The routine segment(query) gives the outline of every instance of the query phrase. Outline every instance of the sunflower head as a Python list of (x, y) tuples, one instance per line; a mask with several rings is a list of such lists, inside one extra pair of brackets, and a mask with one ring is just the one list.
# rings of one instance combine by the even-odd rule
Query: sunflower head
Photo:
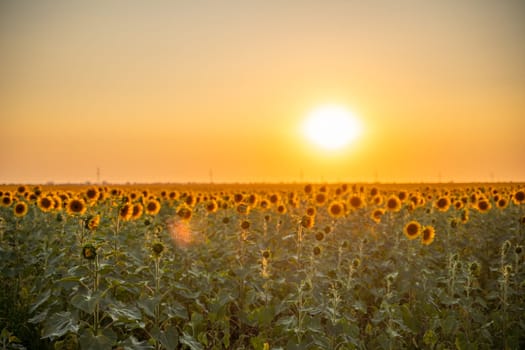
[(269, 259), (271, 255), (270, 251), (268, 250), (264, 250), (262, 253), (262, 257), (265, 259)]
[(178, 207), (176, 212), (179, 217), (184, 220), (190, 220), (192, 216), (192, 209), (186, 205), (182, 205)]
[(74, 198), (70, 200), (69, 200), (67, 204), (67, 213), (70, 215), (81, 215), (85, 213), (86, 209), (86, 205), (83, 199), (79, 198)]
[(438, 210), (442, 212), (446, 212), (449, 208), (451, 204), (450, 198), (447, 196), (442, 196), (435, 201), (434, 205)]
[(158, 214), (160, 210), (161, 206), (159, 201), (156, 199), (149, 199), (145, 206), (145, 210), (148, 215), (154, 216)]
[(517, 191), (513, 194), (513, 200), (516, 205), (524, 204), (525, 202), (525, 190), (522, 189)]
[(132, 212), (131, 219), (133, 220), (137, 220), (142, 216), (144, 209), (141, 203), (134, 203), (132, 207)]
[(435, 236), (435, 230), (433, 226), (425, 226), (422, 231), (422, 235), (421, 233), (422, 239), (422, 244), (426, 245), (430, 245), (434, 240)]
[(163, 243), (161, 242), (155, 242), (152, 246), (152, 250), (155, 256), (158, 257), (159, 257), (164, 250), (165, 248)]
[(338, 201), (336, 201), (329, 204), (328, 209), (329, 215), (333, 217), (334, 218), (338, 218), (344, 216), (345, 212), (345, 209), (343, 203)]
[(357, 209), (363, 207), (364, 203), (363, 199), (358, 195), (352, 195), (349, 200), (349, 203), (352, 208)]
[(318, 241), (322, 241), (324, 239), (325, 235), (322, 231), (318, 231), (315, 235), (316, 240)]
[(325, 192), (320, 192), (315, 195), (315, 204), (319, 206), (324, 205), (327, 199), (327, 196)]
[(206, 204), (206, 211), (209, 213), (215, 213), (218, 209), (218, 205), (216, 201), (212, 199), (213, 200), (209, 200)]
[(313, 227), (315, 223), (315, 220), (313, 216), (304, 215), (301, 220), (301, 225), (305, 228), (309, 229)]
[(403, 231), (406, 237), (410, 240), (416, 239), (421, 233), (421, 224), (418, 222), (413, 220), (413, 221), (408, 222), (404, 227)]
[(27, 203), (23, 201), (18, 201), (14, 206), (13, 211), (15, 216), (21, 218), (19, 217), (23, 217), (26, 215), (28, 211), (28, 207)]
[(492, 206), (488, 200), (484, 198), (482, 198), (477, 201), (476, 208), (480, 213), (487, 213), (492, 207)]
[(314, 255), (315, 256), (317, 256), (321, 255), (322, 251), (322, 250), (320, 246), (315, 246), (312, 251)]
[(386, 209), (389, 211), (393, 212), (397, 212), (401, 210), (401, 202), (397, 196), (396, 195), (392, 195), (387, 199), (386, 204)]
[(250, 225), (250, 221), (246, 220), (243, 220), (240, 225), (241, 229), (243, 230), (247, 230), (249, 229), (251, 224)]
[(85, 228), (92, 231), (97, 229), (100, 223), (100, 215), (96, 215), (94, 216), (90, 216), (85, 222)]
[(54, 209), (54, 199), (50, 196), (42, 196), (37, 200), (37, 204), (41, 211), (42, 210), (44, 212), (48, 212)]
[(133, 205), (129, 203), (126, 203), (119, 208), (119, 219), (123, 221), (128, 221), (132, 218), (133, 210)]
[(95, 259), (97, 254), (96, 249), (92, 244), (87, 244), (83, 246), (82, 251), (82, 255), (85, 259), (89, 260), (93, 260)]

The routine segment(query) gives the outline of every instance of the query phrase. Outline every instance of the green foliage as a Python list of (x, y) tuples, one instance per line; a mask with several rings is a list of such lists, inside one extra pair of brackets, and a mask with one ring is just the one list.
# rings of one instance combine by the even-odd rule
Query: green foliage
[[(118, 220), (119, 203), (110, 198), (90, 206), (84, 216), (69, 216), (64, 212), (43, 214), (33, 203), (25, 218), (14, 217), (10, 208), (0, 207), (1, 224), (0, 261), (4, 291), (0, 296), (0, 344), (3, 349), (227, 349), (417, 349), (513, 349), (525, 346), (525, 303), (524, 230), (516, 224), (523, 215), (523, 206), (511, 204), (503, 210), (493, 209), (486, 214), (472, 211), (468, 222), (449, 224), (461, 213), (452, 208), (445, 212), (435, 211), (431, 203), (410, 210), (405, 206), (398, 212), (387, 212), (379, 224), (369, 219), (374, 206), (355, 209), (338, 218), (332, 218), (324, 208), (318, 208), (313, 229), (300, 225), (309, 199), (297, 195), (300, 205), (288, 207), (285, 214), (254, 207), (247, 213), (239, 213), (232, 207), (207, 213), (203, 203), (196, 203), (188, 221), (177, 218), (176, 210), (185, 198), (162, 201), (160, 214), (129, 221)], [(436, 228), (436, 240), (429, 246), (405, 238), (401, 229), (411, 219)], [(95, 230), (86, 230), (86, 218), (100, 214), (100, 223)], [(244, 219), (250, 222), (250, 229), (240, 229)], [(182, 240), (176, 235), (189, 235), (191, 241)]]

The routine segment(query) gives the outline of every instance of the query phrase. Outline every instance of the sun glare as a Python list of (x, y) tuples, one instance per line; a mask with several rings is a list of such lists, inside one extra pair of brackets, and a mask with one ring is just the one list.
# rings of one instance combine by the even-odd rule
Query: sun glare
[(349, 145), (353, 141), (360, 135), (362, 128), (360, 122), (353, 113), (341, 106), (331, 105), (327, 106), (322, 106), (315, 109), (309, 113), (303, 125), (303, 132), (306, 137), (310, 141), (316, 145), (326, 150), (337, 150)]

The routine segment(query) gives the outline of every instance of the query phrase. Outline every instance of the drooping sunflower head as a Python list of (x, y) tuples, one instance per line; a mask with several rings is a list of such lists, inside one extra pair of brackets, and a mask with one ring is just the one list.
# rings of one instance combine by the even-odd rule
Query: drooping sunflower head
[(249, 205), (245, 203), (241, 203), (236, 206), (236, 210), (239, 214), (244, 215), (248, 215), (251, 209)]
[(520, 205), (525, 203), (525, 190), (521, 189), (519, 190), (517, 190), (513, 195), (513, 201), (516, 205)]
[(82, 247), (82, 257), (88, 260), (93, 260), (95, 259), (97, 254), (96, 249), (92, 244), (87, 244)]
[(416, 239), (421, 233), (421, 225), (418, 221), (412, 220), (405, 225), (403, 231), (406, 237), (410, 240)]
[(376, 208), (378, 209), (373, 210), (371, 214), (370, 213), (370, 217), (373, 221), (377, 223), (381, 222), (381, 219), (384, 214), (384, 209), (380, 208)]
[(100, 215), (96, 215), (94, 216), (90, 216), (85, 222), (85, 228), (92, 231), (97, 229), (99, 227), (100, 221)]
[(154, 256), (159, 257), (164, 250), (164, 244), (161, 242), (156, 242), (152, 244), (152, 249)]
[(314, 256), (320, 256), (322, 252), (322, 250), (320, 246), (315, 246), (312, 251)]
[(133, 212), (133, 205), (129, 203), (126, 203), (120, 207), (119, 210), (119, 219), (123, 221), (128, 221), (132, 218)]
[(422, 236), (422, 244), (426, 245), (430, 245), (434, 240), (435, 236), (435, 230), (433, 226), (425, 226), (422, 231), (421, 238)]
[(313, 227), (315, 223), (315, 221), (314, 216), (304, 215), (301, 220), (301, 225), (305, 228), (309, 229)]
[(131, 219), (134, 220), (138, 220), (142, 215), (144, 211), (143, 205), (142, 204), (137, 202), (138, 203), (134, 203), (132, 207), (132, 212)]

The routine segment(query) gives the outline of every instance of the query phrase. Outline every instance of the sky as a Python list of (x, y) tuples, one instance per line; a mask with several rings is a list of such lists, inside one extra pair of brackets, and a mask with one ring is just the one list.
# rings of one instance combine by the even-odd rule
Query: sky
[[(0, 0), (0, 183), (93, 182), (99, 180), (113, 183), (136, 182), (414, 182), (525, 181), (525, 2), (519, 0), (359, 1), (355, 0), (173, 1), (96, 0), (90, 1)], [(308, 141), (301, 132), (302, 122), (313, 109), (326, 104), (341, 105), (354, 113), (362, 124), (362, 134), (347, 147), (336, 151), (323, 150)]]

